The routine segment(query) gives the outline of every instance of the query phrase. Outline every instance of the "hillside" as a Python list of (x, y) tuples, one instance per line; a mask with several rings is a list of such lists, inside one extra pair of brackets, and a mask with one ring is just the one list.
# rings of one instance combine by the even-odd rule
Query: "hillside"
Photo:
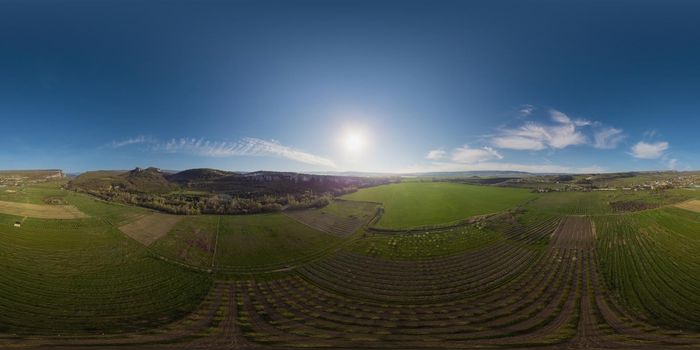
[(70, 187), (75, 189), (92, 190), (120, 190), (132, 193), (144, 193), (151, 194), (166, 193), (179, 190), (190, 190), (244, 197), (259, 195), (269, 195), (296, 194), (311, 191), (316, 193), (333, 192), (352, 187), (365, 187), (390, 182), (389, 178), (374, 178), (355, 176), (343, 176), (317, 175), (286, 172), (260, 171), (248, 173), (239, 173), (213, 169), (190, 169), (172, 174), (165, 173), (159, 169), (151, 167), (145, 169), (137, 168), (127, 172), (113, 171), (94, 171), (83, 173), (70, 182)]
[(137, 193), (166, 193), (177, 189), (177, 186), (166, 179), (164, 174), (158, 168), (136, 168), (128, 172), (112, 171), (92, 171), (81, 174), (70, 182), (69, 187), (77, 189), (102, 191), (105, 190), (120, 190)]
[(95, 171), (83, 173), (68, 183), (67, 188), (75, 191), (87, 193), (105, 200), (138, 205), (175, 214), (242, 214), (280, 211), (286, 209), (297, 209), (322, 206), (327, 205), (331, 196), (345, 194), (361, 188), (398, 181), (397, 178), (316, 175), (285, 172), (260, 171), (248, 173), (239, 173), (213, 169), (191, 169), (175, 173), (168, 173), (156, 168), (137, 168), (130, 171)]

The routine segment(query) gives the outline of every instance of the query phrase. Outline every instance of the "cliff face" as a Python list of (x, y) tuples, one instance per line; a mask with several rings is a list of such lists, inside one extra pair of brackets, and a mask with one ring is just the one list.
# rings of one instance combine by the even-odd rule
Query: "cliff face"
[(0, 178), (9, 178), (31, 180), (37, 181), (44, 180), (60, 178), (64, 178), (65, 176), (62, 170), (58, 169), (44, 169), (42, 170), (6, 170), (0, 171)]

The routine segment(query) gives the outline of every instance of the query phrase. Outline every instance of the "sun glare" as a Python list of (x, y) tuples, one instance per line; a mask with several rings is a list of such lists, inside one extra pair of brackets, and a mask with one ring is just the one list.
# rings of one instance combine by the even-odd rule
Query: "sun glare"
[(356, 130), (349, 130), (344, 134), (342, 141), (343, 147), (346, 152), (353, 153), (358, 153), (362, 151), (365, 147), (366, 143), (366, 139), (364, 134)]

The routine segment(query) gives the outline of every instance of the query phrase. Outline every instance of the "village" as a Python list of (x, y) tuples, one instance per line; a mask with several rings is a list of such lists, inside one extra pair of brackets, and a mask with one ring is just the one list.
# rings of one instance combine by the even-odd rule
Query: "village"
[[(554, 192), (579, 192), (602, 191), (648, 191), (672, 189), (687, 188), (700, 188), (700, 174), (695, 173), (683, 174), (674, 173), (658, 173), (664, 175), (648, 179), (644, 176), (624, 178), (618, 178), (611, 180), (607, 178), (601, 179), (594, 176), (590, 176), (572, 182), (554, 181), (547, 183), (546, 180), (539, 182), (533, 192), (541, 193)], [(548, 187), (546, 184), (553, 185)]]

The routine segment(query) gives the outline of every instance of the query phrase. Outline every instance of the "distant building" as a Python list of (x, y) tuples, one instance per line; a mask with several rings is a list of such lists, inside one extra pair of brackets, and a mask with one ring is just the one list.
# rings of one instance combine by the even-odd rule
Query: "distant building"
[(14, 224), (14, 227), (21, 227), (21, 223), (20, 221), (16, 221)]

